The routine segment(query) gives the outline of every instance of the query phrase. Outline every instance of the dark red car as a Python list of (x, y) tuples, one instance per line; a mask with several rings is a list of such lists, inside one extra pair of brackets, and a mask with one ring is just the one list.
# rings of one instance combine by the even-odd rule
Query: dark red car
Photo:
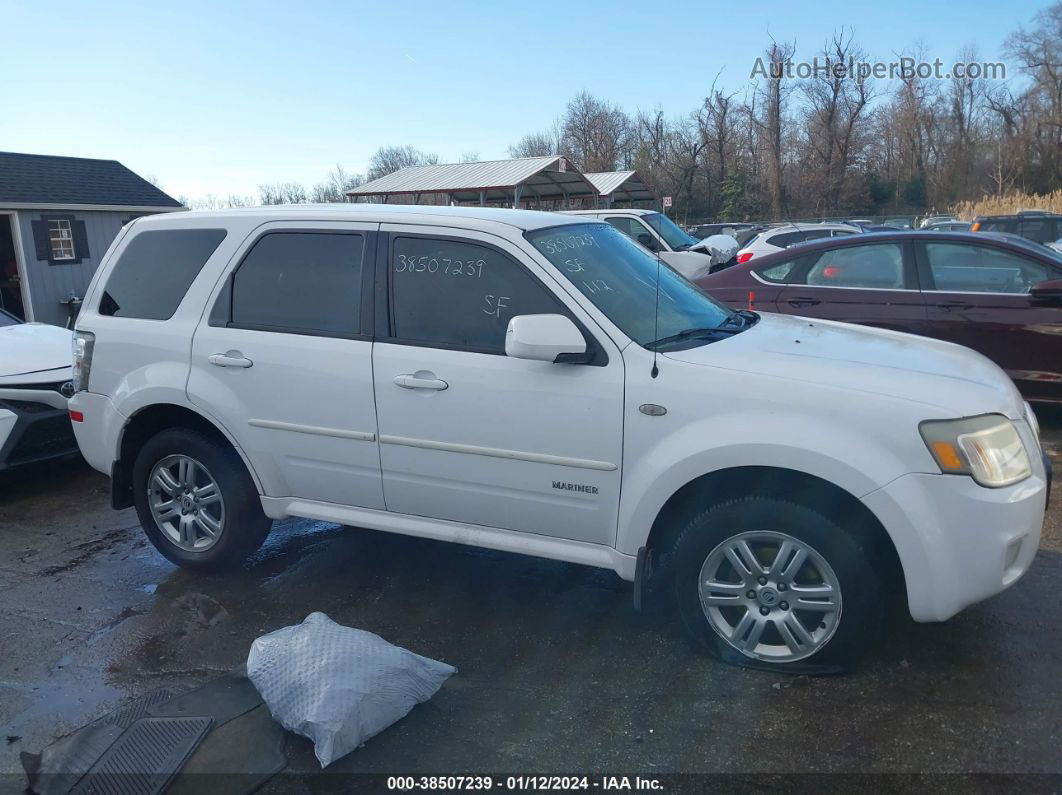
[(704, 291), (731, 306), (876, 326), (947, 340), (973, 348), (993, 360), (1008, 373), (1028, 400), (1062, 403), (1062, 256), (1046, 247), (1014, 236), (963, 232), (896, 231), (824, 239), (781, 251), (709, 275), (696, 282)]

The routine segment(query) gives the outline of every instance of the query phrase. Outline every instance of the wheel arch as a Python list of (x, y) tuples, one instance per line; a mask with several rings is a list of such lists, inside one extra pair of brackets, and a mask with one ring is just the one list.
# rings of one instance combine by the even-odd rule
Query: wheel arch
[(885, 527), (868, 507), (849, 491), (823, 478), (805, 472), (774, 466), (740, 466), (706, 473), (690, 480), (673, 493), (660, 509), (652, 523), (645, 545), (649, 579), (666, 579), (670, 567), (668, 557), (682, 525), (681, 519), (714, 503), (740, 496), (762, 495), (785, 499), (826, 513), (840, 524), (854, 528), (867, 543), (869, 551), (883, 567), (883, 584), (889, 591), (898, 593), (907, 602), (906, 579), (896, 546)]
[(112, 506), (117, 509), (131, 507), (133, 503), (132, 478), (133, 464), (139, 451), (146, 441), (162, 430), (177, 427), (190, 428), (198, 431), (233, 450), (239, 457), (252, 479), (257, 490), (262, 494), (262, 485), (254, 469), (244, 452), (222, 427), (209, 418), (187, 406), (171, 403), (156, 403), (142, 407), (130, 417), (123, 427), (118, 442), (117, 456), (112, 466)]

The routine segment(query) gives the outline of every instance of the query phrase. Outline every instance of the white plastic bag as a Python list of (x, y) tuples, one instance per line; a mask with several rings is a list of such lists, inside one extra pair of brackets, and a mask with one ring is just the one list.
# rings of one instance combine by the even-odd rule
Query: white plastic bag
[(313, 740), (316, 756), (323, 767), (343, 756), (408, 713), (415, 705), (431, 698), (456, 668), (398, 647), (371, 633), (338, 625), (321, 612), (313, 612), (299, 625), (285, 627), (254, 640), (247, 661), (247, 674), (269, 708), (273, 718), (285, 728)]

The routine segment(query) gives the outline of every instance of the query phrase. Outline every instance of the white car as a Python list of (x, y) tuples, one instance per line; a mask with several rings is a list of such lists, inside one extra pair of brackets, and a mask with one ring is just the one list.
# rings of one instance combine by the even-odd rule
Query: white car
[(729, 309), (712, 300), (612, 226), (578, 216), (515, 210), (358, 204), (255, 208), (137, 218), (115, 240), (90, 284), (76, 327), (73, 412), (80, 449), (93, 467), (111, 475), (114, 506), (135, 505), (146, 534), (161, 553), (180, 566), (207, 571), (237, 565), (259, 547), (275, 519), (302, 517), (610, 568), (642, 594), (648, 583), (667, 584), (692, 635), (726, 655), (771, 666), (849, 661), (879, 627), (889, 596), (903, 594), (913, 619), (938, 622), (1016, 582), (1030, 566), (1039, 544), (1049, 480), (1033, 414), (1005, 374), (987, 358), (957, 345), (884, 330)]
[(761, 257), (806, 241), (830, 237), (838, 237), (862, 233), (862, 228), (853, 224), (797, 224), (783, 224), (771, 227), (747, 241), (742, 249), (737, 252), (737, 263), (742, 264), (756, 257)]
[(0, 309), (0, 471), (13, 467), (77, 453), (78, 449), (67, 413), (67, 397), (72, 394), (71, 375), (71, 331), (39, 323), (25, 323)]
[(683, 230), (664, 214), (653, 210), (623, 208), (625, 209), (562, 211), (567, 215), (580, 215), (587, 219), (596, 219), (605, 221), (652, 252), (659, 254), (661, 260), (691, 281), (704, 277), (734, 259), (738, 251), (738, 244), (732, 235), (712, 235), (700, 240)]

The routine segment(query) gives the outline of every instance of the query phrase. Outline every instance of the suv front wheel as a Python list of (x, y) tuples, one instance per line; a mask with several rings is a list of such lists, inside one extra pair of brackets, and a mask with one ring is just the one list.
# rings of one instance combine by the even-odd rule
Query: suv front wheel
[(714, 649), (723, 659), (740, 660), (740, 655), (758, 664), (781, 668), (798, 663), (834, 666), (852, 664), (869, 641), (882, 620), (876, 573), (860, 540), (827, 515), (806, 506), (767, 496), (748, 496), (712, 505), (691, 519), (680, 532), (674, 550), (675, 564), (673, 586), (681, 616), (693, 636)]
[(159, 552), (172, 562), (185, 568), (210, 571), (234, 567), (260, 547), (272, 524), (262, 511), (257, 491), (243, 463), (232, 449), (192, 429), (172, 428), (159, 433), (148, 441), (139, 452), (133, 467), (134, 500), (139, 519), (148, 537)]

